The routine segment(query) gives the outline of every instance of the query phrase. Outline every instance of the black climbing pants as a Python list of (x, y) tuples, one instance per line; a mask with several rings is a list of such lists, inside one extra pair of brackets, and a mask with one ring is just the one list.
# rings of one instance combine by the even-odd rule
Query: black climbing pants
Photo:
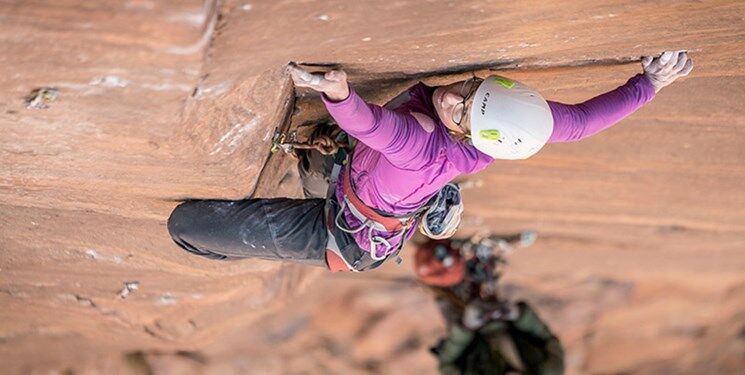
[[(295, 262), (326, 267), (325, 252), (328, 235), (325, 225), (324, 214), (329, 177), (333, 164), (333, 156), (325, 156), (314, 150), (301, 152), (298, 167), (306, 199), (275, 198), (271, 199), (249, 199), (236, 201), (218, 200), (192, 200), (184, 202), (175, 208), (168, 221), (168, 229), (172, 238), (179, 246), (192, 253), (212, 259), (229, 260), (245, 258), (257, 258)], [(343, 232), (339, 240), (346, 243), (355, 242)], [(355, 250), (356, 257), (362, 256)]]
[(249, 199), (236, 201), (216, 200), (196, 200), (186, 201), (174, 209), (168, 221), (168, 229), (173, 239), (179, 246), (192, 253), (212, 259), (230, 260), (244, 258), (256, 258), (287, 261), (325, 267), (325, 250), (328, 237), (324, 219), (325, 199), (300, 199), (274, 198), (272, 199)]

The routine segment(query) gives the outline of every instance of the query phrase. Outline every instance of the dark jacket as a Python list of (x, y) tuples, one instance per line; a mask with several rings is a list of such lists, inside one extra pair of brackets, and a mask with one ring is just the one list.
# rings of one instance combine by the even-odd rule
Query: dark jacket
[[(488, 322), (481, 328), (475, 331), (469, 330), (458, 323), (449, 324), (448, 335), (432, 350), (438, 358), (440, 374), (449, 375), (504, 374), (512, 371), (533, 374), (564, 374), (563, 350), (559, 340), (555, 337), (530, 306), (523, 302), (518, 302), (520, 314), (515, 321), (496, 320)], [(505, 353), (505, 340), (511, 340), (525, 370), (519, 371), (509, 361), (509, 353)]]

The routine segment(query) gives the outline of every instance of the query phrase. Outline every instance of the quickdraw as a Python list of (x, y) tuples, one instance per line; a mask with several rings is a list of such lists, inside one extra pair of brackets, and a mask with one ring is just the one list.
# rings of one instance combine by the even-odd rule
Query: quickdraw
[(336, 154), (342, 148), (350, 148), (349, 144), (340, 141), (329, 135), (315, 135), (305, 142), (299, 142), (297, 138), (297, 131), (285, 132), (275, 131), (272, 141), (271, 152), (275, 153), (281, 150), (285, 153), (297, 156), (295, 150), (316, 150), (323, 155), (331, 155)]

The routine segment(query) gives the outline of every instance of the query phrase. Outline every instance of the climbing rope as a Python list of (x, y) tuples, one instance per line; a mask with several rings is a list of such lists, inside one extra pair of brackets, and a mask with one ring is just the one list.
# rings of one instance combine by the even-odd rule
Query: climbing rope
[(303, 143), (293, 143), (292, 145), (293, 149), (308, 150), (314, 149), (324, 155), (332, 155), (337, 153), (340, 148), (346, 148), (350, 146), (346, 143), (337, 141), (328, 136), (320, 135), (321, 136), (314, 137), (311, 141)]
[(351, 147), (348, 143), (337, 140), (337, 136), (340, 130), (335, 131), (328, 135), (320, 134), (312, 134), (306, 142), (297, 141), (297, 132), (285, 133), (275, 133), (272, 143), (272, 154), (280, 150), (288, 154), (296, 155), (294, 150), (316, 150), (324, 155), (332, 155), (337, 153), (340, 148), (347, 148)]

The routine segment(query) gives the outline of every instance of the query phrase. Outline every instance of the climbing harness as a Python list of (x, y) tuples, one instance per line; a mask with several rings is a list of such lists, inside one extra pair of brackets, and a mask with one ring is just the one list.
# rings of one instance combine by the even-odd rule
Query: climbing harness
[[(334, 225), (341, 230), (349, 234), (355, 234), (367, 228), (368, 233), (367, 237), (370, 245), (370, 257), (376, 261), (382, 260), (392, 253), (400, 251), (406, 238), (416, 219), (427, 207), (427, 205), (407, 215), (384, 215), (364, 204), (357, 196), (352, 185), (351, 176), (348, 168), (341, 172), (341, 179), (343, 195), (343, 201), (339, 202), (341, 206), (334, 220)], [(343, 214), (347, 208), (361, 223), (355, 228), (348, 227), (344, 224)], [(373, 231), (395, 233), (391, 239), (402, 237), (399, 245), (394, 251), (389, 239), (375, 235)], [(378, 246), (384, 247), (383, 255), (378, 255)]]
[[(327, 260), (329, 251), (342, 258), (349, 271), (360, 271), (357, 267), (348, 263), (340, 250), (334, 233), (336, 229), (349, 235), (353, 235), (367, 229), (369, 245), (369, 256), (375, 263), (380, 263), (392, 255), (396, 257), (396, 261), (400, 264), (401, 259), (398, 255), (411, 231), (417, 218), (427, 206), (406, 215), (393, 215), (380, 212), (368, 206), (356, 195), (348, 168), (342, 170), (342, 166), (351, 166), (351, 153), (345, 148), (340, 148), (335, 157), (329, 183), (329, 189), (327, 193), (328, 200), (339, 206), (333, 216), (327, 204), (327, 224), (329, 239), (327, 246)], [(349, 212), (361, 223), (356, 227), (350, 227), (345, 221), (343, 212)], [(341, 183), (344, 199), (338, 203), (335, 196), (336, 183)], [(393, 237), (389, 239), (376, 235), (374, 231), (396, 233)], [(393, 246), (390, 240), (401, 237), (398, 246)], [(378, 251), (380, 247), (384, 249), (381, 256)]]

